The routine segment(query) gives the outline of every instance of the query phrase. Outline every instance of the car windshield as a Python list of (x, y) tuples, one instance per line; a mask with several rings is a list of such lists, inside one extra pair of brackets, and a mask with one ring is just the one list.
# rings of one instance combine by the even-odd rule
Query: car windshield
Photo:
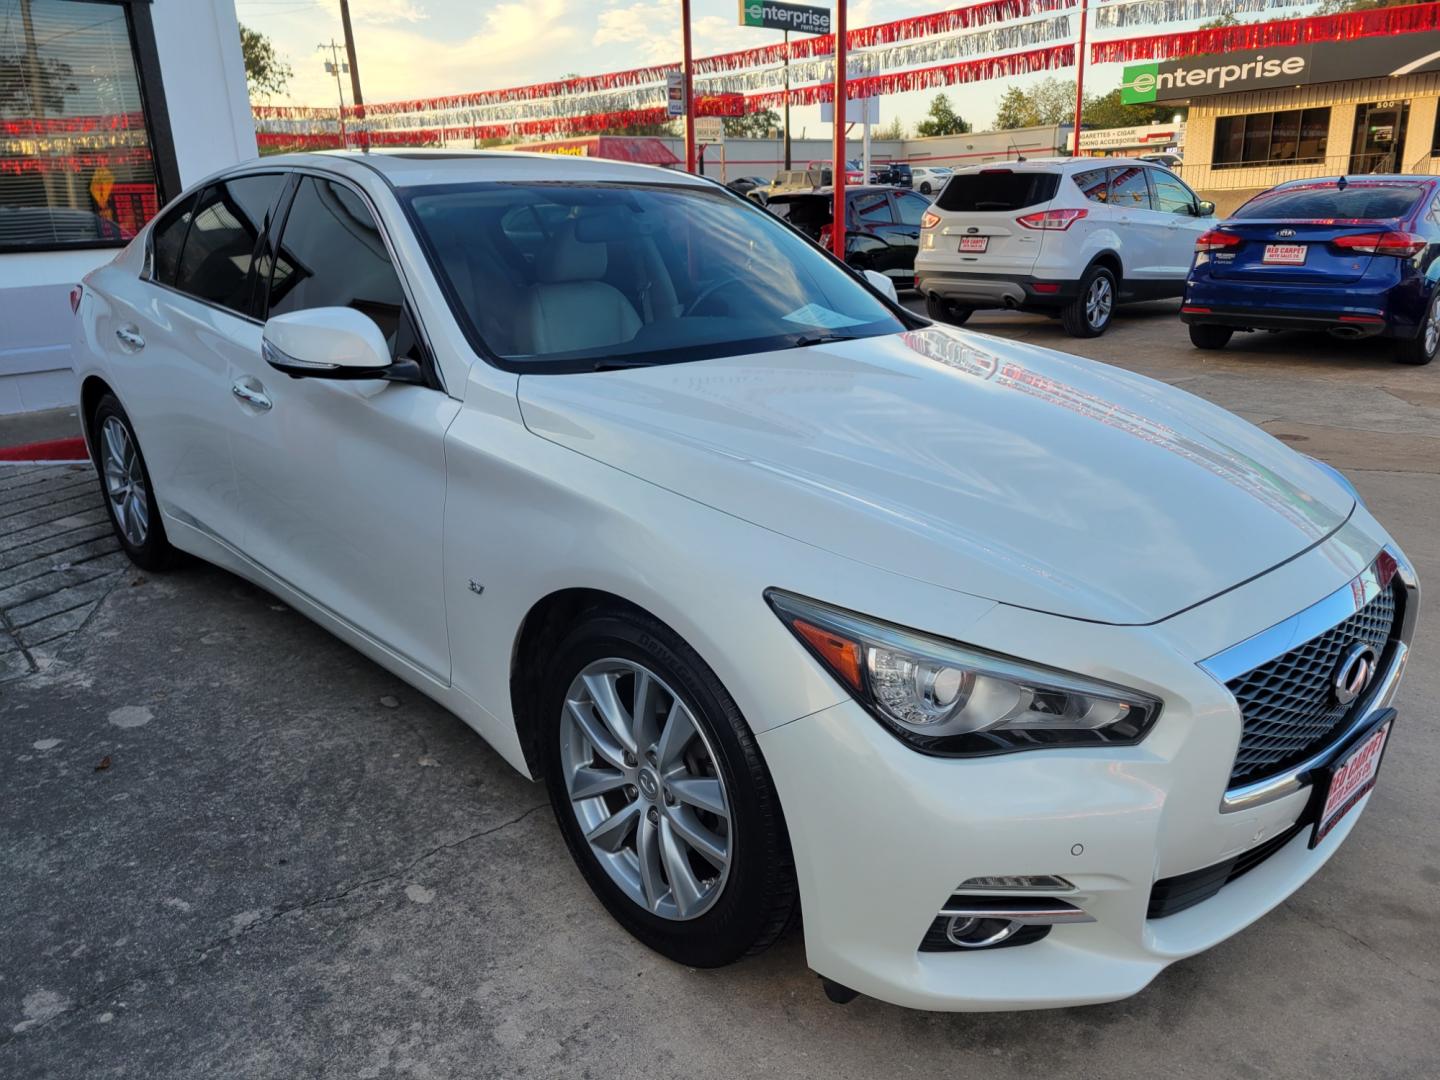
[(907, 325), (845, 269), (752, 203), (719, 189), (677, 184), (535, 183), (481, 183), (417, 189), (407, 195), (406, 203), (454, 309), (479, 349), (521, 370), (573, 370), (693, 360), (901, 332)]
[(1330, 220), (1374, 220), (1399, 218), (1409, 214), (1425, 190), (1424, 185), (1416, 183), (1353, 182), (1343, 188), (1333, 184), (1270, 191), (1253, 198), (1231, 216), (1236, 219)]

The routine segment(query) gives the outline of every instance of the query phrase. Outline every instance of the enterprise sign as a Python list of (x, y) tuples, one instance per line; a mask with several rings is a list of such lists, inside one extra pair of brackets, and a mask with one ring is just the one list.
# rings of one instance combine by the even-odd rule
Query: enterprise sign
[(827, 8), (768, 0), (739, 0), (739, 25), (820, 35), (831, 33), (831, 14)]
[(1122, 78), (1122, 103), (1129, 104), (1175, 101), (1217, 94), (1417, 73), (1440, 70), (1440, 31), (1336, 42), (1327, 42), (1185, 58), (1180, 60), (1127, 65)]

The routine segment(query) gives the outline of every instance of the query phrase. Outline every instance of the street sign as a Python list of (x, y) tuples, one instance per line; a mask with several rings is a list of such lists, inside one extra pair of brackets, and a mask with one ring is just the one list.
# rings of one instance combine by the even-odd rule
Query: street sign
[(769, 0), (739, 0), (739, 25), (812, 34), (829, 34), (831, 30), (831, 14), (828, 8)]
[[(850, 99), (846, 101), (845, 123), (869, 123), (877, 126), (880, 121), (878, 96), (861, 99)], [(834, 107), (832, 102), (821, 102), (821, 123), (833, 123)]]
[(673, 118), (684, 115), (686, 111), (683, 74), (678, 71), (667, 73), (667, 103), (668, 115)]
[(723, 118), (716, 116), (696, 117), (695, 124), (695, 143), (702, 145), (724, 145), (724, 131)]

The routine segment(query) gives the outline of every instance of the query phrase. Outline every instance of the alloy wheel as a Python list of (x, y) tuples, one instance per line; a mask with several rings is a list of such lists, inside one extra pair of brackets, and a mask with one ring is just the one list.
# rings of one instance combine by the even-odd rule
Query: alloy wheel
[(612, 880), (631, 900), (652, 914), (670, 920), (690, 920), (707, 912), (721, 895), (734, 855), (731, 803), (710, 746), (691, 709), (663, 680), (639, 662), (609, 657), (589, 664), (575, 677), (566, 695), (560, 730), (560, 762), (571, 808), (594, 856)]
[(148, 496), (143, 469), (138, 452), (128, 430), (118, 417), (108, 416), (102, 426), (102, 463), (107, 496), (116, 522), (127, 541), (135, 548), (143, 547), (149, 534)]
[(1109, 321), (1114, 301), (1113, 289), (1109, 278), (1099, 274), (1091, 283), (1085, 297), (1086, 320), (1090, 326), (1097, 329), (1104, 326)]
[(1424, 350), (1426, 356), (1433, 356), (1440, 345), (1440, 295), (1435, 300), (1431, 302), (1424, 327)]

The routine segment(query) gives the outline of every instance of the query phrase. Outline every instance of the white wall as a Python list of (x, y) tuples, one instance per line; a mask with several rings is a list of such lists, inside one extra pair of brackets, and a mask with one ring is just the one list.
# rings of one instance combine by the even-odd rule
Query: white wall
[[(153, 0), (152, 15), (164, 89), (182, 184), (187, 187), (210, 173), (257, 155), (239, 42), (234, 0)], [(73, 394), (69, 373), (69, 288), (88, 272), (115, 257), (115, 249), (0, 254), (0, 415), (70, 405)]]

